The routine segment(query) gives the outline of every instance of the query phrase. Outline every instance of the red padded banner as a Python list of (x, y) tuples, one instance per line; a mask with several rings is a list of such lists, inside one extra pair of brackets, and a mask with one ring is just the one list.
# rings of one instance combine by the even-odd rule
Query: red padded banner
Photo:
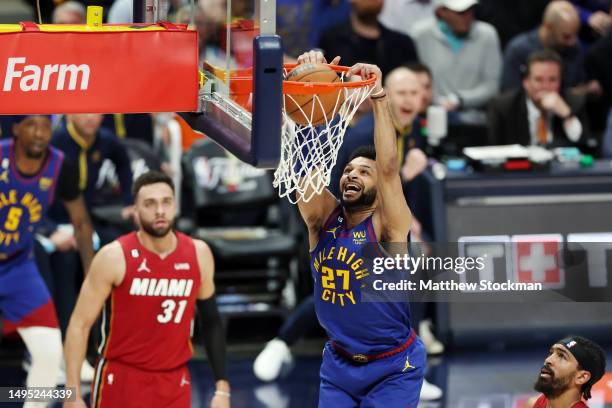
[(0, 114), (55, 113), (118, 113), (195, 111), (197, 107), (198, 91), (198, 59), (197, 32), (188, 30), (165, 31), (89, 32), (25, 32), (0, 34)]

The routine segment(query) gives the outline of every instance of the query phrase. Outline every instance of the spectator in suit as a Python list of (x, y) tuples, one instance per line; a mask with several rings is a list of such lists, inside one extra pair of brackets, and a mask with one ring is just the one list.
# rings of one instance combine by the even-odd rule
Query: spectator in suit
[(420, 60), (432, 69), (434, 81), (434, 102), (445, 107), (450, 112), (457, 112), (458, 122), (471, 123), (484, 123), (485, 117), (483, 110), (490, 99), (497, 94), (501, 69), (501, 50), (498, 36), (494, 28), (490, 24), (474, 20), (474, 9), (478, 0), (435, 0), (435, 18), (418, 23), (413, 30), (413, 38), (417, 46)]
[(527, 70), (522, 87), (502, 94), (491, 103), (489, 113), (489, 137), (491, 144), (497, 145), (504, 144), (512, 144), (554, 146), (572, 145), (582, 141), (587, 133), (587, 123), (584, 108), (583, 99), (572, 95), (561, 96), (562, 64), (561, 57), (555, 52), (551, 50), (534, 51), (529, 57), (527, 63)]
[(358, 62), (366, 62), (378, 65), (384, 75), (404, 63), (416, 61), (418, 56), (413, 42), (410, 37), (387, 28), (378, 22), (378, 18), (383, 6), (383, 0), (350, 0), (351, 8), (349, 21), (333, 26), (322, 32), (318, 46), (331, 58), (341, 56), (340, 64), (350, 66)]
[(545, 10), (541, 25), (535, 29), (518, 35), (512, 39), (505, 50), (502, 79), (502, 90), (512, 89), (520, 87), (528, 56), (535, 51), (547, 48), (553, 49), (560, 54), (563, 62), (563, 75), (564, 87), (572, 87), (578, 85), (584, 80), (583, 61), (583, 54), (577, 39), (580, 28), (580, 18), (574, 6), (568, 0), (552, 1)]

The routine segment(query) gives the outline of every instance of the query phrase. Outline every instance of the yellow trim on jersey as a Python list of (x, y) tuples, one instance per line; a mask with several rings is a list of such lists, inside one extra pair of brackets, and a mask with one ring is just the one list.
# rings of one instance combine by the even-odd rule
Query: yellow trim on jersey
[(403, 154), (404, 150), (404, 137), (410, 134), (412, 130), (412, 124), (402, 127), (398, 124), (396, 118), (393, 118), (393, 123), (396, 131), (397, 149), (398, 163), (400, 167), (403, 166), (405, 158)]
[(87, 141), (78, 133), (73, 124), (71, 121), (67, 121), (67, 129), (69, 134), (74, 141), (83, 149), (87, 149), (92, 146), (91, 145), (87, 143)]
[(115, 128), (115, 132), (117, 136), (121, 139), (125, 139), (127, 135), (127, 131), (125, 126), (124, 115), (120, 113), (115, 113), (114, 115), (113, 113)]
[(403, 154), (404, 150), (404, 142), (403, 135), (399, 134), (401, 135), (397, 138), (397, 146), (398, 164), (400, 167), (403, 166), (404, 158)]
[(84, 191), (87, 185), (88, 168), (87, 163), (87, 150), (91, 147), (87, 143), (82, 137), (76, 130), (72, 122), (68, 121), (67, 124), (67, 130), (70, 136), (81, 148), (79, 155), (79, 171), (80, 175), (79, 180), (79, 187), (81, 191)]

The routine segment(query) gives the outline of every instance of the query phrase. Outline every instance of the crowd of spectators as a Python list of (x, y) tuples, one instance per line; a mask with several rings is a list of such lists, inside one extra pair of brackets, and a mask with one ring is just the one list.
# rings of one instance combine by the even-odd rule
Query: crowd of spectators
[[(611, 102), (610, 51), (612, 40), (612, 20), (609, 0), (534, 0), (528, 1), (450, 0), (277, 0), (277, 31), (282, 36), (286, 58), (290, 61), (306, 49), (321, 48), (330, 60), (339, 54), (342, 65), (350, 65), (358, 61), (377, 63), (385, 75), (399, 66), (417, 62), (426, 66), (432, 73), (432, 103), (447, 110), (450, 124), (468, 124), (478, 127), (474, 134), (489, 132), (487, 138), (474, 140), (478, 144), (496, 141), (512, 142), (525, 141), (523, 136), (510, 139), (492, 134), (499, 111), (505, 105), (499, 101), (527, 91), (527, 60), (532, 53), (546, 49), (557, 52), (561, 60), (561, 82), (559, 91), (579, 120), (584, 134), (580, 137), (555, 140), (555, 145), (589, 146), (595, 154), (608, 155), (610, 146), (609, 111)], [(181, 23), (194, 22), (200, 38), (200, 60), (219, 65), (226, 59), (223, 37), (226, 7), (226, 0), (197, 0), (193, 11), (188, 0), (169, 0), (164, 2), (169, 12), (168, 18)], [(80, 1), (48, 0), (40, 2), (43, 20), (66, 24), (83, 22), (85, 5), (95, 4), (106, 7), (110, 23), (130, 23), (133, 0)], [(245, 0), (232, 1), (232, 18), (252, 17), (254, 2)]]

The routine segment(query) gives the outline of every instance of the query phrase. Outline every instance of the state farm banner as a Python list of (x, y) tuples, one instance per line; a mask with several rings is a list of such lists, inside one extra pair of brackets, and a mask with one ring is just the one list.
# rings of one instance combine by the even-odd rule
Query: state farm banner
[(53, 113), (118, 113), (196, 111), (198, 99), (198, 49), (197, 32), (174, 26), (174, 30), (148, 31), (48, 32), (35, 30), (0, 34), (0, 114)]

